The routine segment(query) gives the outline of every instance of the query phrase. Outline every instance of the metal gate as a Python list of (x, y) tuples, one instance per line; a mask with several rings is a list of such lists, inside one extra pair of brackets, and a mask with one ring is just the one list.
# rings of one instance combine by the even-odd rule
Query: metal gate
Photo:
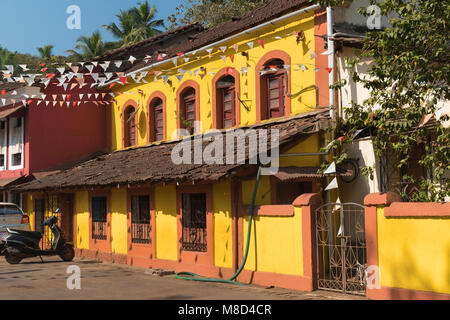
[(315, 215), (317, 262), (317, 272), (316, 276), (318, 289), (323, 289), (355, 294), (365, 294), (366, 280), (366, 262), (367, 264), (364, 210), (364, 206), (354, 203), (329, 203), (317, 209)]

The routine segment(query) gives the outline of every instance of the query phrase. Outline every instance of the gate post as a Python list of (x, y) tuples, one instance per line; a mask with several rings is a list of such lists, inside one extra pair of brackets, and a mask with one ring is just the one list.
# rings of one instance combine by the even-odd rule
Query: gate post
[(311, 291), (316, 289), (316, 275), (315, 271), (317, 267), (316, 264), (316, 245), (315, 241), (316, 237), (315, 232), (315, 211), (320, 205), (320, 196), (316, 193), (309, 193), (301, 195), (294, 200), (293, 204), (296, 210), (301, 207), (302, 213), (302, 238), (303, 260), (303, 276), (306, 280), (306, 284), (305, 291)]
[[(365, 214), (365, 227), (366, 239), (367, 261), (367, 267), (374, 266), (378, 268), (379, 267), (378, 258), (378, 246), (377, 223), (377, 208), (383, 208), (390, 205), (393, 202), (401, 202), (402, 200), (398, 194), (394, 192), (388, 192), (386, 193), (373, 193), (368, 195), (364, 198)], [(366, 287), (366, 296), (371, 299), (375, 299), (378, 297), (377, 293), (377, 289)]]

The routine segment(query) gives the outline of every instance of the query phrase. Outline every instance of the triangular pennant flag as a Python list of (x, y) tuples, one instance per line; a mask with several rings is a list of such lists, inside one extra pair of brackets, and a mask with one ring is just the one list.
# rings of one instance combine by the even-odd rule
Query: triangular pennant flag
[(181, 82), (184, 76), (183, 74), (181, 75), (176, 75), (176, 79), (177, 78), (179, 82)]
[(79, 70), (79, 66), (72, 66), (71, 68), (74, 73), (78, 73)]
[(228, 58), (224, 55), (222, 55), (220, 56), (223, 61), (226, 62), (226, 58)]
[(338, 184), (336, 176), (332, 181), (326, 188), (325, 190), (327, 191), (328, 190), (336, 189), (338, 188)]
[(93, 73), (92, 72), (94, 68), (94, 66), (92, 65), (86, 65), (87, 70), (88, 68), (89, 73)]
[(239, 45), (238, 44), (235, 44), (231, 47), (235, 50), (236, 54), (239, 50)]
[(45, 101), (46, 106), (49, 106), (47, 105), (51, 102), (49, 101)]
[(104, 63), (100, 64), (101, 68), (105, 71), (107, 70), (110, 64), (110, 61), (105, 61)]
[(233, 64), (234, 62), (234, 55), (233, 54), (229, 56), (231, 61), (232, 61)]
[(252, 41), (248, 42), (247, 41), (247, 45), (248, 45), (250, 49), (253, 49), (254, 45), (254, 42)]
[(264, 40), (262, 39), (258, 40), (257, 40), (259, 44), (260, 44), (263, 49), (264, 49)]
[(71, 86), (70, 90), (72, 90), (78, 85), (76, 83), (72, 83)]
[(98, 66), (98, 62), (97, 61), (93, 61), (92, 63), (91, 61), (92, 65), (94, 65), (96, 68)]
[(298, 64), (299, 67), (304, 71), (308, 70), (307, 69), (305, 65), (303, 64)]
[(220, 49), (223, 53), (224, 52), (227, 50), (227, 46), (221, 46)]
[(310, 50), (310, 59), (314, 59), (316, 56), (317, 55), (313, 52), (315, 51)]
[(204, 49), (210, 54), (211, 54), (213, 50), (213, 48), (207, 48), (209, 49)]
[(335, 174), (336, 172), (336, 166), (335, 162), (332, 162), (329, 166), (324, 172), (324, 174)]
[(246, 74), (249, 68), (247, 67), (243, 67), (241, 68), (241, 72), (244, 76)]
[(122, 60), (118, 60), (114, 62), (115, 66), (118, 68), (120, 68), (122, 64)]
[(331, 73), (332, 69), (333, 68), (326, 68), (324, 69), (328, 71), (328, 73)]
[(125, 76), (121, 76), (123, 77), (119, 77), (119, 78), (123, 85), (125, 85), (127, 82), (127, 77)]
[(22, 64), (18, 66), (20, 67), (24, 70), (22, 71), (28, 71), (31, 69), (28, 69), (26, 64)]
[(134, 63), (136, 60), (136, 58), (132, 56), (129, 56), (131, 57), (127, 60), (132, 64), (134, 64)]
[(172, 60), (174, 61), (172, 61), (175, 66), (178, 66), (178, 59), (176, 58), (174, 59)]

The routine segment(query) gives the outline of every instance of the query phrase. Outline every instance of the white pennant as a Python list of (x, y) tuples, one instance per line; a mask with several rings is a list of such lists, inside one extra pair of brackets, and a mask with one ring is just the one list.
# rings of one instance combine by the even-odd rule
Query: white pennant
[(338, 188), (338, 184), (336, 176), (326, 188), (325, 190), (327, 191), (328, 190), (336, 189)]

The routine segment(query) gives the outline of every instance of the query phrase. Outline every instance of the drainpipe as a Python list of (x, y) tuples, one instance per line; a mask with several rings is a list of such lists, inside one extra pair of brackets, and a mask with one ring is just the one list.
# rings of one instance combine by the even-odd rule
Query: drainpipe
[[(335, 76), (335, 66), (334, 59), (335, 61), (334, 41), (331, 39), (333, 35), (333, 25), (332, 8), (328, 6), (326, 10), (327, 20), (327, 45), (329, 54), (328, 55), (328, 67), (332, 70), (329, 74), (329, 83), (330, 87), (334, 82)], [(330, 116), (333, 120), (335, 117), (335, 111), (334, 90), (329, 88), (329, 96)]]
[[(329, 87), (334, 83), (335, 72), (334, 57), (335, 59), (334, 43), (331, 39), (333, 32), (333, 24), (332, 9), (329, 5), (326, 9), (327, 25), (327, 46), (329, 54), (328, 55), (328, 67), (331, 68), (331, 72), (329, 74)], [(330, 116), (333, 122), (335, 118), (335, 111), (334, 90), (330, 88), (329, 91), (329, 98)], [(325, 191), (325, 203), (331, 203), (331, 198), (330, 191)], [(334, 138), (334, 132), (331, 130), (330, 135), (331, 140), (335, 139)], [(323, 157), (323, 161), (328, 161), (328, 155)], [(328, 177), (324, 179), (328, 186), (329, 181)], [(326, 146), (326, 138), (324, 135), (324, 146)]]

